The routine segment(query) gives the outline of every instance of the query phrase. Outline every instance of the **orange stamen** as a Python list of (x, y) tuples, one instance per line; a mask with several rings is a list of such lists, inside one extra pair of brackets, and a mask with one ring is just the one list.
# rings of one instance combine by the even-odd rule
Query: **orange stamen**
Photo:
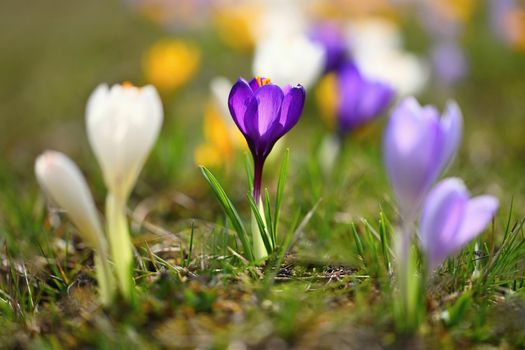
[(271, 80), (268, 78), (261, 78), (260, 76), (256, 76), (256, 78), (255, 78), (259, 86), (267, 85), (271, 83)]

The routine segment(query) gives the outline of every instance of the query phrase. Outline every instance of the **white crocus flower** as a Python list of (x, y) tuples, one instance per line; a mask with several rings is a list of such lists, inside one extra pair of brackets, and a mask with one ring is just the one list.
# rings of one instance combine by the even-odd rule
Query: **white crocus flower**
[(398, 28), (395, 24), (389, 21), (380, 19), (369, 19), (352, 23), (348, 29), (348, 35), (354, 60), (363, 74), (369, 78), (383, 81), (391, 85), (396, 91), (400, 97), (416, 94), (422, 90), (428, 81), (429, 73), (428, 65), (421, 59), (415, 55), (406, 51), (402, 47), (402, 38)]
[(140, 88), (135, 87), (130, 84), (115, 85), (110, 88), (103, 83), (95, 89), (88, 101), (86, 113), (86, 122), (89, 142), (102, 169), (106, 184), (110, 192), (119, 197), (127, 198), (135, 184), (142, 167), (158, 136), (162, 124), (163, 112), (161, 101), (156, 89), (150, 85)]
[(111, 250), (121, 290), (125, 297), (130, 298), (133, 284), (132, 275), (132, 245), (125, 211), (127, 200), (147, 157), (151, 150), (159, 134), (163, 118), (163, 111), (161, 101), (156, 89), (152, 86), (139, 88), (126, 83), (121, 85), (115, 85), (110, 88), (104, 84), (97, 87), (90, 97), (87, 105), (86, 120), (89, 141), (102, 170), (108, 193), (106, 201), (106, 216)]
[(313, 85), (322, 73), (325, 65), (325, 52), (322, 46), (308, 38), (306, 35), (292, 35), (290, 36), (277, 36), (269, 37), (259, 42), (256, 47), (253, 68), (254, 75), (270, 78), (276, 85), (293, 85), (300, 84), (307, 89)]
[(35, 171), (38, 182), (46, 194), (60, 207), (66, 212), (78, 229), (83, 239), (95, 252), (95, 261), (101, 297), (104, 304), (108, 304), (111, 300), (114, 289), (113, 277), (108, 262), (107, 245), (97, 213), (91, 193), (83, 176), (74, 162), (62, 153), (54, 151), (47, 151), (38, 157), (35, 163)]

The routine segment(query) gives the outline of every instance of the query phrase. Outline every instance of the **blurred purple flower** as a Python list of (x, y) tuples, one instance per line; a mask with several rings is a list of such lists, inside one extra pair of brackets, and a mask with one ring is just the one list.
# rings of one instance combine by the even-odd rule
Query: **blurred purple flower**
[(394, 91), (390, 86), (382, 82), (368, 79), (361, 75), (361, 74), (353, 63), (347, 63), (337, 71), (338, 90), (339, 98), (338, 105), (336, 109), (339, 132), (343, 135), (356, 128), (365, 124), (382, 113), (388, 107), (394, 96)]
[(446, 40), (436, 44), (431, 51), (431, 59), (435, 74), (438, 79), (446, 85), (451, 85), (459, 81), (466, 75), (468, 68), (468, 64), (465, 56), (458, 44), (451, 40)]
[(414, 220), (426, 194), (436, 179), (453, 158), (461, 139), (463, 122), (461, 112), (456, 102), (449, 102), (441, 119), (437, 108), (430, 106), (420, 106), (416, 99), (412, 97), (402, 100), (392, 113), (384, 134), (383, 145), (384, 160), (388, 175), (398, 202), (401, 215), (405, 221), (409, 222)]
[(305, 99), (305, 89), (300, 85), (293, 87), (289, 85), (283, 88), (271, 83), (269, 79), (257, 77), (248, 82), (241, 77), (234, 85), (229, 95), (228, 106), (233, 119), (245, 138), (252, 153), (255, 168), (254, 173), (254, 199), (258, 204), (260, 197), (261, 178), (264, 162), (276, 142), (297, 123), (303, 110)]
[(324, 71), (327, 72), (335, 70), (343, 64), (347, 58), (348, 54), (345, 36), (343, 32), (339, 26), (332, 22), (325, 22), (315, 26), (311, 32), (310, 37), (312, 40), (321, 44), (325, 51), (325, 66)]
[(424, 204), (420, 220), (420, 233), (421, 245), (427, 256), (429, 271), (433, 270), (447, 258), (459, 251), (483, 231), (493, 218), (499, 206), (499, 202), (495, 197), (487, 195), (471, 198), (462, 180), (455, 178), (448, 178), (436, 185), (429, 194)]

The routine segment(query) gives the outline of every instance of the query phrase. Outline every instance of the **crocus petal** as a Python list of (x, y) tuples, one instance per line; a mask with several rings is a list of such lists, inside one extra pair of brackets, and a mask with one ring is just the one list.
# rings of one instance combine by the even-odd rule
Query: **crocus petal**
[(431, 266), (435, 266), (440, 263), (449, 255), (457, 250), (454, 242), (457, 231), (461, 227), (468, 200), (468, 193), (462, 181), (456, 178), (451, 178), (442, 181), (430, 192), (425, 202), (420, 220), (420, 235), (422, 247), (426, 253)]
[(463, 126), (463, 119), (461, 111), (457, 103), (453, 101), (448, 101), (445, 112), (441, 120), (441, 125), (444, 137), (444, 147), (441, 167), (446, 168), (450, 164), (454, 157), (461, 141)]
[(304, 107), (305, 99), (305, 91), (303, 87), (299, 85), (295, 87), (290, 88), (286, 93), (283, 101), (280, 114), (279, 123), (283, 128), (282, 133), (283, 134), (287, 133), (298, 121), (302, 113)]
[(272, 84), (261, 86), (255, 93), (254, 98), (256, 99), (258, 108), (257, 119), (257, 127), (259, 135), (263, 135), (272, 127), (274, 123), (278, 122), (283, 101), (284, 96), (281, 88)]
[(458, 249), (462, 248), (483, 231), (493, 218), (499, 206), (499, 201), (495, 197), (487, 195), (471, 198), (467, 204), (463, 222), (455, 238), (455, 244)]
[(245, 120), (245, 114), (249, 101), (253, 94), (253, 92), (249, 84), (244, 79), (240, 78), (233, 86), (230, 92), (228, 99), (228, 106), (231, 114), (234, 121), (244, 135), (246, 133)]
[(47, 151), (38, 157), (35, 163), (35, 171), (38, 182), (47, 195), (49, 195), (58, 206), (65, 210), (73, 222), (78, 228), (85, 242), (93, 248), (100, 248), (105, 242), (102, 231), (101, 225), (95, 207), (94, 202), (86, 182), (80, 171), (74, 162), (65, 155), (59, 152), (51, 151)]

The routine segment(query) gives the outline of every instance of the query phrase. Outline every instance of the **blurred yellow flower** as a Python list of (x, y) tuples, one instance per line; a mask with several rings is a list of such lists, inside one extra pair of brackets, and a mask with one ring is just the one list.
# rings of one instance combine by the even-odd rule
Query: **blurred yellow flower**
[(465, 22), (471, 18), (473, 12), (476, 5), (476, 0), (432, 0), (432, 5), (436, 12), (442, 17), (455, 22)]
[(233, 123), (229, 123), (221, 113), (219, 107), (211, 100), (206, 107), (204, 118), (204, 143), (197, 147), (194, 154), (196, 164), (212, 167), (229, 163), (233, 161), (237, 149), (246, 149), (247, 147), (243, 136), (237, 129)]
[(338, 94), (336, 73), (329, 73), (324, 76), (319, 82), (316, 92), (316, 98), (317, 104), (319, 108), (322, 119), (325, 123), (331, 130), (335, 130), (337, 121), (336, 111), (339, 98)]
[(214, 17), (214, 22), (219, 36), (226, 44), (234, 49), (246, 51), (252, 49), (255, 43), (255, 35), (258, 15), (260, 12), (258, 6), (248, 3), (232, 6), (218, 7), (215, 12)]
[(164, 39), (154, 44), (144, 56), (143, 67), (146, 81), (154, 85), (163, 93), (169, 93), (179, 88), (187, 83), (195, 74), (200, 64), (201, 55), (199, 50), (194, 44), (182, 40), (172, 39)]

